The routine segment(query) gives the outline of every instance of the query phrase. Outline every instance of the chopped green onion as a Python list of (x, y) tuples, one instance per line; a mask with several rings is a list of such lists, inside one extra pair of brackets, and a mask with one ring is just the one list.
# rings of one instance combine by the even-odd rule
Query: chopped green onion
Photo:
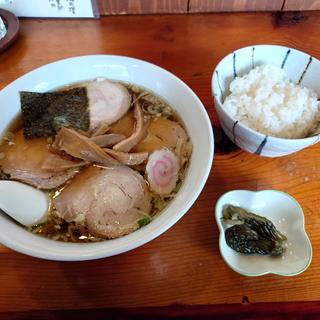
[(151, 222), (151, 218), (147, 216), (139, 220), (138, 221), (139, 228), (140, 228), (150, 223)]

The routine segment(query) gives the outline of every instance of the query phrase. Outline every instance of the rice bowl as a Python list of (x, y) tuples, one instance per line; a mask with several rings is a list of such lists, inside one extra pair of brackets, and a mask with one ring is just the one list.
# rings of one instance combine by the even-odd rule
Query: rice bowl
[(247, 74), (242, 77), (238, 77), (233, 80), (230, 85), (231, 94), (224, 101), (223, 106), (228, 113), (235, 119), (240, 121), (249, 127), (264, 134), (281, 138), (304, 138), (313, 132), (319, 123), (320, 117), (319, 101), (316, 93), (311, 89), (297, 85), (289, 81), (283, 69), (270, 64), (256, 67)]
[[(303, 52), (287, 47), (272, 45), (256, 45), (242, 48), (230, 53), (219, 62), (214, 71), (212, 77), (212, 91), (216, 109), (220, 122), (222, 128), (228, 137), (240, 148), (248, 152), (263, 156), (272, 157), (284, 156), (301, 150), (316, 143), (320, 140), (320, 136), (318, 132), (318, 127), (312, 134), (311, 132), (318, 121), (318, 110), (314, 113), (316, 120), (314, 118), (300, 131), (299, 136), (308, 134), (307, 137), (300, 138), (294, 137), (289, 139), (295, 129), (291, 130), (284, 129), (285, 137), (280, 137), (269, 131), (263, 131), (260, 124), (254, 123), (253, 128), (239, 120), (228, 112), (224, 106), (224, 102), (226, 98), (230, 93), (230, 84), (235, 78), (240, 77), (248, 73), (257, 66), (270, 64), (282, 69), (292, 83), (311, 89), (319, 96), (320, 92), (320, 84), (317, 80), (320, 72), (320, 61), (313, 57)], [(274, 124), (269, 115), (265, 118), (268, 130), (270, 128), (270, 122)], [(317, 101), (312, 108), (315, 112), (319, 106)], [(304, 117), (303, 112), (295, 116), (299, 118)], [(313, 94), (307, 94), (306, 97), (312, 99)], [(287, 119), (287, 113), (285, 112), (282, 118)], [(253, 122), (256, 122), (256, 116)], [(250, 97), (248, 94), (246, 98)]]

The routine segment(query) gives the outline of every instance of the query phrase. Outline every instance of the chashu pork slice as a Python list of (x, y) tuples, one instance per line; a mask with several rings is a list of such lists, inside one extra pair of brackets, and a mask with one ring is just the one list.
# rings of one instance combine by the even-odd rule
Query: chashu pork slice
[(49, 145), (46, 138), (39, 138), (28, 140), (24, 138), (23, 131), (19, 130), (15, 135), (14, 145), (6, 145), (3, 149), (4, 158), (0, 160), (0, 166), (4, 173), (9, 174), (12, 179), (21, 181), (41, 189), (53, 189), (63, 184), (71, 178), (78, 172), (80, 167), (86, 164), (84, 161), (73, 161), (63, 158), (56, 154), (51, 153), (49, 150)]
[(126, 114), (130, 107), (131, 103), (131, 97), (127, 89), (122, 84), (113, 82), (108, 80), (104, 80), (100, 81), (95, 81), (91, 82), (86, 85), (89, 102), (90, 122), (90, 131), (94, 131), (99, 130), (100, 127), (112, 124), (121, 118)]
[(185, 158), (188, 158), (190, 146), (188, 144), (188, 137), (185, 131), (179, 123), (165, 118), (157, 118), (152, 120), (147, 130), (147, 134), (131, 151), (136, 153), (143, 152), (151, 152), (165, 148), (172, 150), (176, 154), (180, 161), (181, 166), (185, 162)]
[(139, 221), (148, 218), (151, 208), (151, 198), (145, 182), (142, 176), (137, 172), (126, 166), (116, 166), (112, 168), (105, 168), (92, 166), (85, 169), (70, 182), (53, 201), (54, 205), (61, 217), (67, 221), (86, 226), (91, 234), (99, 237), (111, 239), (125, 235), (139, 228)]

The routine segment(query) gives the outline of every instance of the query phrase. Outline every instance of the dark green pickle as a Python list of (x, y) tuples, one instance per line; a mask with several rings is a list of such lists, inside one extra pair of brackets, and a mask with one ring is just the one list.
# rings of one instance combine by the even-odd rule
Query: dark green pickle
[(224, 224), (235, 224), (225, 230), (225, 237), (227, 245), (237, 252), (247, 254), (272, 255), (280, 255), (284, 253), (286, 249), (286, 242), (287, 238), (279, 231), (276, 228), (272, 222), (266, 218), (247, 211), (239, 207), (231, 205), (225, 205), (222, 212)]

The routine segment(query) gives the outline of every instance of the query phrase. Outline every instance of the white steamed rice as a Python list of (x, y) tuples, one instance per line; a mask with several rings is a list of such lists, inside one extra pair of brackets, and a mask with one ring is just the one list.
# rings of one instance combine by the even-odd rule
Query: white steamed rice
[(242, 77), (238, 77), (233, 80), (230, 85), (230, 95), (226, 97), (223, 106), (230, 116), (244, 124), (252, 129), (267, 135), (285, 138), (302, 138), (307, 136), (314, 131), (320, 120), (320, 110), (319, 101), (317, 101), (317, 95), (313, 90), (291, 83), (281, 68), (271, 65), (262, 65), (253, 69), (247, 74)]

